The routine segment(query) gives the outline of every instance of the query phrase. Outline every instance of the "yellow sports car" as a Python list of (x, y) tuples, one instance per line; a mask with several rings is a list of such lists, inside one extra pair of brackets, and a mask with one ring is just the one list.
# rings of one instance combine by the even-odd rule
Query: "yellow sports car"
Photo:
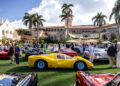
[(78, 56), (72, 57), (71, 57), (67, 55), (58, 53), (54, 53), (54, 54), (38, 55), (34, 55), (30, 56), (29, 57), (28, 61), (29, 67), (37, 67), (38, 69), (53, 68), (74, 68), (79, 70), (83, 70), (87, 68), (92, 68), (93, 66), (93, 64), (89, 61), (83, 58)]

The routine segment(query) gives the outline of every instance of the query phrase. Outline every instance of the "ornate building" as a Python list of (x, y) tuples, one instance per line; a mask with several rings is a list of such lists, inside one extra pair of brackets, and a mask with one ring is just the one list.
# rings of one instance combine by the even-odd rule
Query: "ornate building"
[[(113, 40), (113, 39), (118, 37), (118, 29), (116, 24), (107, 24), (101, 27), (101, 28), (97, 26), (91, 25), (83, 25), (73, 26), (72, 23), (73, 18), (71, 18), (68, 24), (69, 24), (69, 35), (71, 38), (82, 39), (99, 39), (99, 32), (101, 33), (100, 38), (106, 40)], [(30, 37), (26, 37), (25, 39), (29, 42), (34, 41), (32, 40), (37, 40), (37, 35), (38, 33), (40, 38), (42, 36), (46, 37), (50, 37), (51, 40), (61, 40), (61, 41), (65, 39), (66, 36), (67, 22), (65, 19), (65, 25), (63, 26), (48, 26), (40, 27), (38, 31), (37, 28), (35, 28), (31, 30), (32, 32), (32, 36)], [(22, 36), (23, 39), (25, 36)]]
[(19, 37), (16, 31), (15, 28), (13, 28), (10, 22), (9, 21), (9, 20), (2, 21), (4, 20), (2, 19), (0, 19), (0, 40), (4, 39), (9, 40), (20, 40), (20, 35)]
[[(101, 27), (101, 28), (97, 26), (91, 25), (84, 25), (72, 26), (72, 19), (71, 19), (68, 24), (69, 24), (69, 35), (71, 38), (86, 39), (99, 39), (99, 32), (101, 33), (100, 38), (106, 40), (113, 40), (113, 39), (118, 37), (118, 29), (116, 24), (107, 24)], [(42, 37), (42, 34), (46, 34), (47, 38), (48, 36), (53, 40), (64, 40), (65, 38), (66, 33), (65, 32), (67, 28), (67, 24), (65, 19), (65, 26), (55, 26), (41, 27), (39, 34), (42, 30), (43, 31), (41, 35)], [(37, 30), (34, 30), (34, 35), (36, 35), (35, 32), (37, 33)]]

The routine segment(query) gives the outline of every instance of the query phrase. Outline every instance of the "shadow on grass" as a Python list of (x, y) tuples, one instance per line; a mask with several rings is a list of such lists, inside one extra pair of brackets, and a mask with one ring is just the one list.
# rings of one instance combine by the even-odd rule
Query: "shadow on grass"
[[(73, 86), (73, 85), (71, 85), (71, 82), (74, 84), (75, 83), (75, 75), (72, 76), (71, 77), (63, 78), (63, 79), (56, 79), (54, 81), (51, 81), (51, 82), (48, 81), (44, 84), (39, 83), (39, 85), (41, 85), (41, 86)], [(53, 77), (57, 75), (54, 75)], [(58, 78), (59, 78), (59, 77)], [(40, 79), (39, 79), (40, 80)], [(41, 82), (41, 81), (40, 81)]]
[(0, 58), (0, 60), (11, 60), (8, 58)]
[(20, 62), (29, 62), (24, 58), (20, 58)]
[(94, 68), (89, 71), (95, 71), (106, 70), (117, 69), (116, 67), (110, 68), (111, 67), (108, 67), (104, 68)]
[(8, 72), (63, 72), (61, 73), (70, 72), (76, 72), (76, 70), (72, 69), (51, 69), (49, 68), (44, 70), (40, 70), (36, 68), (31, 68), (27, 66), (19, 66), (21, 65), (17, 66), (7, 71)]
[(8, 64), (0, 64), (0, 66), (10, 66), (14, 64), (6, 63)]
[(109, 64), (109, 61), (107, 60), (95, 60), (93, 64), (96, 65), (104, 65)]

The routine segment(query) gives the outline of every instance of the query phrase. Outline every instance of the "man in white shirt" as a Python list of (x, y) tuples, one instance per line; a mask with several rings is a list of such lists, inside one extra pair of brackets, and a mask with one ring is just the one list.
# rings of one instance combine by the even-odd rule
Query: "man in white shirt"
[(93, 48), (94, 48), (92, 44), (89, 44), (89, 51), (90, 59), (89, 57), (90, 62), (92, 62), (93, 64), (94, 58)]

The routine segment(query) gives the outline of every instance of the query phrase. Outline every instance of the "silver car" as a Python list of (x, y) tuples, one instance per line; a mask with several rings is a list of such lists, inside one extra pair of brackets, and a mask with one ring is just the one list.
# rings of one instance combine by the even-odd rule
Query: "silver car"
[[(94, 48), (93, 51), (94, 59), (98, 59), (101, 60), (99, 59), (104, 60), (108, 60), (108, 58), (107, 51), (105, 49), (101, 48)], [(90, 57), (89, 51), (87, 49), (85, 52), (84, 50), (83, 57), (89, 59)]]

